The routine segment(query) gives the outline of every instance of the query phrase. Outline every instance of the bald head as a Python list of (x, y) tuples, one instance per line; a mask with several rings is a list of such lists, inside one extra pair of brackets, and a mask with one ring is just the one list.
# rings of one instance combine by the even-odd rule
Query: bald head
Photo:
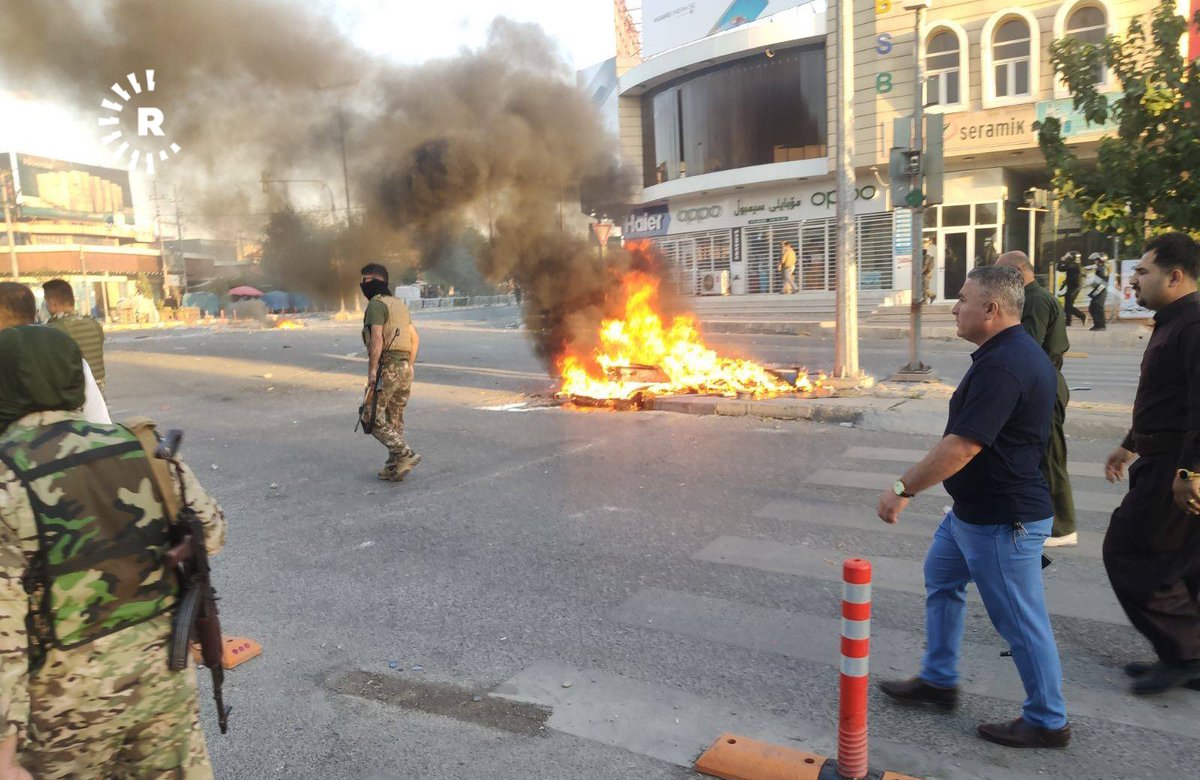
[(1018, 250), (1004, 252), (997, 258), (996, 265), (1013, 268), (1020, 272), (1025, 284), (1033, 282), (1035, 278), (1034, 273), (1034, 269), (1027, 255), (1023, 252)]

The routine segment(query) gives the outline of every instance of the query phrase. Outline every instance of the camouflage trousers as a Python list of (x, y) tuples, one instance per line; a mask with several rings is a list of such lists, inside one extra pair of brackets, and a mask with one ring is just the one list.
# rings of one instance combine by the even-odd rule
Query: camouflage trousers
[(408, 359), (397, 360), (385, 356), (381, 362), (382, 386), (378, 400), (377, 415), (372, 435), (387, 448), (389, 454), (388, 463), (393, 464), (416, 453), (406, 444), (404, 437), (404, 411), (410, 397), (413, 378), (413, 367)]
[(168, 668), (168, 643), (171, 617), (169, 613), (74, 649), (50, 651), (42, 668), (29, 681), (31, 715), (27, 739), (18, 752), (24, 767), (38, 780), (90, 779), (151, 780), (211, 780), (213, 775), (199, 718), (194, 668), (172, 673)]

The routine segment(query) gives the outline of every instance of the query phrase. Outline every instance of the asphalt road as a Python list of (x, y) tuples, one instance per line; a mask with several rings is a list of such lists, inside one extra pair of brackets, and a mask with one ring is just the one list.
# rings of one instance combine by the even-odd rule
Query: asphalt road
[[(226, 700), (233, 705), (231, 734), (220, 736), (207, 701), (204, 716), (217, 778), (682, 778), (705, 745), (726, 729), (831, 755), (836, 719), (840, 560), (865, 555), (875, 566), (872, 675), (876, 679), (915, 673), (922, 641), (921, 559), (944, 497), (921, 496), (897, 529), (872, 519), (877, 491), (857, 486), (892, 477), (933, 439), (825, 425), (650, 413), (505, 411), (551, 386), (521, 331), (504, 328), (511, 310), (420, 318), (423, 345), (408, 417), (409, 441), (426, 459), (402, 485), (377, 481), (383, 451), (373, 439), (351, 431), (366, 369), (356, 327), (325, 324), (297, 331), (202, 330), (114, 334), (108, 346), (111, 405), (116, 415), (145, 414), (186, 431), (183, 453), (230, 517), (229, 544), (214, 561), (226, 632), (260, 640), (265, 654), (228, 674)], [(1150, 652), (1113, 603), (1099, 557), (1099, 539), (1121, 489), (1082, 475), (1075, 486), (1096, 509), (1080, 512), (1081, 547), (1053, 554), (1046, 585), (1065, 670), (1075, 740), (1067, 751), (1013, 751), (978, 741), (975, 723), (1017, 717), (1022, 696), (1012, 665), (977, 600), (971, 603), (964, 657), (964, 701), (951, 715), (898, 708), (874, 694), (870, 704), (873, 766), (924, 776), (1114, 778), (1192, 775), (1200, 757), (1200, 694), (1183, 691), (1148, 702), (1126, 696), (1119, 665)], [(1107, 377), (1108, 401), (1129, 403), (1138, 356), (1129, 351), (1068, 364), (1073, 383)], [(712, 341), (770, 361), (820, 363), (830, 345), (814, 340), (722, 336)], [(969, 362), (968, 349), (943, 343), (930, 358), (943, 377), (957, 378)], [(1113, 443), (1075, 439), (1070, 453), (1085, 476)], [(897, 363), (903, 344), (865, 345), (863, 363), (874, 372)]]

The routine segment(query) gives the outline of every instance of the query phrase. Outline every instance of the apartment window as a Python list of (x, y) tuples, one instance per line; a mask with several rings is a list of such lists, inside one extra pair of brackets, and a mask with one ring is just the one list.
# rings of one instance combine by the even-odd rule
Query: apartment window
[[(1107, 21), (1105, 12), (1102, 8), (1092, 5), (1084, 5), (1073, 10), (1068, 17), (1065, 27), (1065, 36), (1083, 43), (1096, 45), (1103, 44), (1107, 35)], [(1105, 84), (1107, 73), (1104, 65), (1097, 65), (1094, 69), (1094, 80), (1096, 84)]]
[(963, 102), (962, 90), (963, 86), (962, 49), (959, 38), (954, 31), (942, 28), (929, 39), (926, 50), (926, 67), (927, 71), (926, 94), (926, 104), (945, 107), (956, 106)]
[(1027, 97), (1032, 95), (1031, 83), (1032, 79), (1032, 43), (1029, 24), (1022, 18), (1009, 18), (1001, 23), (994, 33), (992, 50), (994, 87), (995, 98)]

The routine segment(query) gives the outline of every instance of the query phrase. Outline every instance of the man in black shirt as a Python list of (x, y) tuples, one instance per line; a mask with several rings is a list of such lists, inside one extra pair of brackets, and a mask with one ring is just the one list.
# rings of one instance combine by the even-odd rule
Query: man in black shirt
[(972, 365), (951, 398), (948, 422), (942, 442), (880, 497), (878, 515), (893, 524), (913, 496), (941, 481), (955, 502), (937, 530), (925, 561), (926, 605), (926, 647), (919, 675), (908, 680), (883, 682), (880, 690), (897, 701), (950, 707), (957, 703), (958, 662), (965, 623), (967, 583), (974, 581), (995, 628), (1009, 644), (1027, 696), (1021, 717), (1011, 722), (979, 725), (978, 734), (985, 740), (1012, 747), (1065, 747), (1071, 738), (1063, 695), (1061, 666), (1044, 598), (1041, 561), (1043, 543), (1052, 530), (1053, 514), (1049, 490), (1041, 468), (1048, 441), (1057, 384), (1055, 368), (1041, 348), (1021, 327), (1024, 280), (1014, 268), (988, 265), (971, 271), (954, 310), (959, 335), (979, 347), (972, 355)]
[(1129, 468), (1130, 488), (1121, 505), (1113, 513), (1103, 547), (1104, 560), (1112, 586), (1131, 623), (1151, 642), (1160, 660), (1152, 664), (1132, 663), (1125, 670), (1134, 679), (1133, 693), (1152, 694), (1200, 680), (1200, 452), (1200, 295), (1197, 291), (1197, 277), (1200, 272), (1200, 245), (1184, 233), (1167, 233), (1150, 241), (1130, 283), (1140, 306), (1156, 311), (1154, 331), (1144, 353), (1130, 432), (1106, 462), (1106, 476), (1111, 483), (1123, 478), (1125, 466), (1138, 457)]
[(1071, 325), (1072, 316), (1077, 317), (1081, 324), (1086, 324), (1086, 315), (1074, 306), (1080, 290), (1082, 273), (1081, 260), (1080, 252), (1068, 252), (1057, 265), (1057, 270), (1064, 274), (1063, 286), (1059, 291), (1063, 296), (1067, 327)]

